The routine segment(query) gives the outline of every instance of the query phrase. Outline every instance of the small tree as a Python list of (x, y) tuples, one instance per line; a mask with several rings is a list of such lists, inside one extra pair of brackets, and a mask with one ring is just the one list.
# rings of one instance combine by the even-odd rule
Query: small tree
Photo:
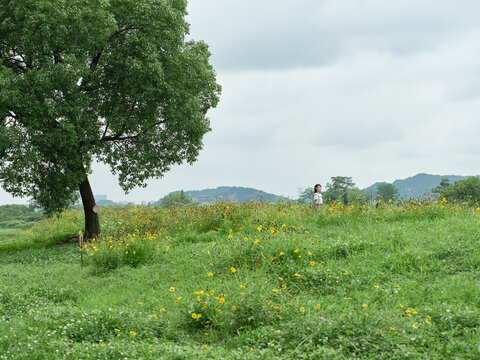
[(451, 186), (450, 182), (448, 178), (442, 178), (442, 179), (439, 185), (432, 189), (432, 193), (436, 194), (434, 193), (441, 195), (439, 196), (444, 196), (444, 193), (447, 188)]
[(49, 213), (60, 211), (81, 196), (84, 209), (86, 236), (97, 236), (100, 232), (99, 218), (93, 210), (95, 201), (88, 178), (93, 160), (109, 164), (113, 173), (118, 175), (120, 185), (127, 192), (136, 186), (145, 186), (147, 178), (160, 177), (174, 164), (195, 161), (202, 146), (203, 135), (210, 130), (207, 111), (217, 104), (220, 91), (215, 72), (209, 62), (210, 53), (206, 44), (185, 39), (190, 25), (185, 21), (187, 0), (21, 0), (16, 1), (0, 0), (0, 180), (4, 189), (15, 196), (30, 197)]
[(398, 190), (393, 184), (389, 183), (384, 183), (386, 184), (379, 184), (376, 189), (377, 193), (377, 197), (382, 200), (385, 201), (391, 200), (398, 196)]
[(336, 176), (331, 178), (331, 182), (326, 185), (327, 190), (324, 195), (324, 199), (336, 201), (340, 201), (346, 204), (349, 202), (348, 196), (347, 194), (348, 190), (356, 189), (351, 177), (340, 176)]

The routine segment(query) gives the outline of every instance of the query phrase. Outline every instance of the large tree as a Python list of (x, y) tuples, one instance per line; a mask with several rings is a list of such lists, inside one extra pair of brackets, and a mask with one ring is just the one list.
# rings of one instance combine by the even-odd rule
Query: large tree
[(16, 196), (30, 197), (50, 213), (63, 209), (81, 195), (85, 214), (85, 230), (90, 237), (100, 233), (98, 217), (92, 210), (95, 202), (88, 178), (93, 160), (108, 163), (126, 192), (136, 186), (144, 186), (146, 179), (163, 175), (173, 163), (194, 162), (202, 146), (203, 135), (210, 130), (206, 111), (217, 104), (220, 91), (215, 72), (209, 62), (210, 53), (205, 43), (186, 39), (190, 25), (185, 21), (187, 0), (0, 0), (0, 181), (5, 190)]

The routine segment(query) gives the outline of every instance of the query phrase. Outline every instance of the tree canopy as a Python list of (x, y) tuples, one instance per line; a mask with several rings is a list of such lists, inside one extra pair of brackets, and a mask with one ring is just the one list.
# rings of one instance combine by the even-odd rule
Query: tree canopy
[(393, 184), (389, 183), (384, 183), (378, 185), (376, 190), (378, 198), (383, 200), (386, 201), (391, 200), (398, 196), (399, 192), (398, 190)]
[(442, 179), (439, 185), (432, 189), (432, 193), (437, 194), (441, 195), (442, 197), (444, 193), (448, 188), (451, 184), (450, 185), (450, 180), (447, 178), (442, 178)]
[(327, 190), (324, 194), (324, 199), (336, 201), (340, 201), (344, 203), (348, 203), (352, 201), (357, 197), (362, 196), (361, 191), (355, 187), (355, 183), (353, 182), (352, 177), (340, 176), (331, 177), (331, 183), (327, 183), (326, 186)]
[(447, 186), (443, 189), (442, 194), (445, 198), (451, 201), (455, 200), (460, 201), (466, 202), (472, 204), (476, 204), (480, 203), (480, 179), (477, 177), (470, 177), (463, 180), (458, 180), (452, 185)]
[(191, 205), (195, 203), (191, 198), (191, 197), (186, 196), (183, 190), (180, 191), (171, 193), (162, 198), (160, 201), (161, 206), (166, 207), (174, 207), (184, 205)]
[(125, 192), (136, 186), (144, 186), (147, 178), (160, 177), (174, 164), (194, 162), (202, 146), (203, 135), (210, 130), (207, 111), (219, 101), (220, 87), (216, 82), (216, 74), (209, 62), (210, 53), (206, 44), (200, 41), (186, 40), (190, 25), (185, 21), (187, 0), (26, 0), (18, 1), (0, 0), (0, 180), (5, 190), (16, 196), (30, 197), (48, 212), (59, 211), (78, 198), (79, 188), (83, 203), (90, 207), (94, 202), (87, 176), (94, 160), (108, 164)]

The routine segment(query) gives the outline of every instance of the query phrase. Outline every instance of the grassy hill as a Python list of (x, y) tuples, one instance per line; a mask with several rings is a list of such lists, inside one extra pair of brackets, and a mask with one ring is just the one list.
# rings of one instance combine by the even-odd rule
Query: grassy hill
[[(404, 179), (396, 180), (392, 183), (399, 191), (399, 198), (418, 198), (426, 195), (430, 193), (432, 189), (439, 185), (443, 178), (449, 178), (451, 185), (456, 181), (468, 178), (468, 176), (448, 175), (434, 175), (423, 173)], [(362, 190), (368, 193), (376, 193), (377, 186), (381, 184), (385, 184), (385, 182), (378, 182)]]
[(480, 230), (478, 226), (480, 208), (469, 208), (460, 204), (412, 203), (395, 206), (325, 207), (318, 213), (290, 203), (273, 204), (261, 203), (235, 204), (229, 203), (172, 209), (143, 207), (105, 209), (101, 215), (103, 237), (84, 247), (85, 268), (80, 268), (80, 252), (76, 244), (56, 244), (82, 228), (82, 212), (73, 210), (40, 222), (32, 229), (0, 245), (0, 358), (37, 359), (298, 359), (473, 359), (479, 356), (480, 306), (478, 287), (480, 280)]

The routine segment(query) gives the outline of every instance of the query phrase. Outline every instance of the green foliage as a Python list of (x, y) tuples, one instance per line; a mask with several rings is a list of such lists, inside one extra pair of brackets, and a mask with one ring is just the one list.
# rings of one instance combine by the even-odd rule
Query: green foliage
[(4, 205), (0, 206), (0, 227), (2, 227), (2, 223), (8, 221), (16, 220), (17, 221), (30, 222), (37, 221), (41, 220), (44, 216), (42, 212), (36, 210), (33, 206), (19, 205), (14, 204), (12, 205)]
[(444, 193), (451, 184), (450, 185), (450, 180), (447, 178), (442, 178), (442, 179), (439, 185), (432, 189), (432, 193), (437, 194), (441, 196), (444, 196)]
[(456, 181), (454, 184), (444, 188), (442, 193), (445, 198), (449, 200), (454, 200), (467, 202), (471, 204), (480, 203), (480, 179), (476, 177), (469, 177), (468, 179)]
[(303, 190), (299, 191), (299, 196), (297, 200), (298, 203), (301, 204), (311, 204), (313, 201), (314, 194), (314, 190), (313, 187), (308, 187)]
[(351, 177), (340, 176), (336, 176), (331, 178), (331, 183), (326, 184), (327, 191), (324, 192), (323, 199), (330, 201), (337, 201), (342, 202), (346, 204), (352, 201), (357, 198), (362, 199), (364, 198), (360, 191), (356, 188), (354, 183)]
[(49, 213), (59, 211), (77, 200), (79, 185), (90, 173), (93, 159), (106, 163), (117, 176), (124, 191), (143, 185), (148, 178), (162, 176), (173, 164), (194, 162), (202, 146), (203, 135), (210, 130), (207, 111), (218, 103), (220, 90), (215, 72), (209, 62), (210, 53), (206, 44), (200, 41), (186, 40), (189, 24), (185, 21), (187, 1), (130, 0), (94, 1), (86, 0), (58, 1), (36, 0), (10, 1), (2, 0), (0, 14), (0, 171), (0, 181), (5, 190), (16, 196), (31, 197)]
[[(256, 203), (167, 208), (133, 207), (126, 209), (103, 209), (102, 226), (109, 235), (88, 243), (87, 268), (80, 269), (80, 253), (77, 244), (50, 245), (51, 233), (68, 226), (71, 231), (79, 227), (80, 212), (70, 211), (38, 223), (29, 233), (19, 234), (16, 241), (23, 242), (22, 236), (33, 236), (36, 242), (2, 251), (0, 262), (0, 358), (56, 359), (121, 358), (149, 359), (166, 358), (197, 359), (407, 359), (478, 358), (478, 333), (480, 329), (478, 292), (480, 253), (478, 246), (480, 207), (442, 200), (437, 202), (406, 201), (390, 206), (332, 203), (313, 214), (311, 207), (288, 203), (276, 204)], [(123, 262), (134, 250), (145, 249), (151, 257), (134, 265)], [(106, 271), (107, 261), (101, 260), (103, 255), (112, 255), (111, 268)], [(40, 249), (34, 245), (44, 241)]]
[(346, 192), (346, 197), (345, 195), (346, 203), (349, 204), (355, 204), (357, 205), (365, 203), (366, 199), (365, 195), (361, 190), (357, 188), (352, 188), (354, 189), (348, 189)]
[(183, 190), (179, 191), (181, 192), (177, 192), (171, 193), (164, 197), (160, 200), (160, 205), (164, 207), (172, 207), (184, 205), (189, 205), (194, 203), (194, 202), (191, 198), (186, 196)]
[(377, 195), (378, 199), (385, 201), (391, 200), (398, 196), (399, 193), (397, 188), (392, 184), (388, 183), (383, 183), (385, 184), (379, 184), (377, 187)]
[[(417, 198), (424, 197), (430, 194), (434, 188), (440, 184), (443, 179), (448, 179), (450, 183), (454, 183), (456, 181), (466, 179), (466, 176), (448, 175), (444, 176), (421, 173), (405, 179), (399, 179), (394, 181), (393, 184), (399, 191), (399, 198), (408, 198), (412, 199)], [(370, 200), (374, 200), (374, 196), (376, 193), (376, 189), (379, 183), (376, 183), (362, 190), (364, 190), (371, 197)]]

